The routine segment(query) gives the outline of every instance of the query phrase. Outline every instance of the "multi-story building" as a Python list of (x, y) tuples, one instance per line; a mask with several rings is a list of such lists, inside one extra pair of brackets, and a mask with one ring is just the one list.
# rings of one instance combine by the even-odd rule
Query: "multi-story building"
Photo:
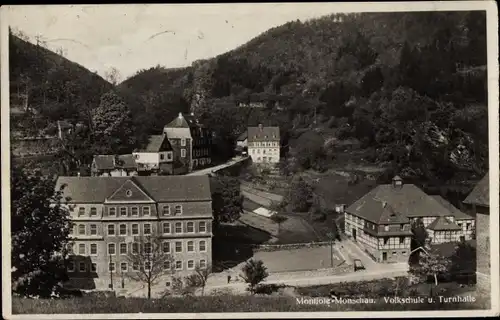
[(124, 155), (98, 155), (94, 156), (91, 166), (91, 176), (130, 176), (137, 175), (137, 165), (132, 154), (126, 154)]
[[(135, 285), (128, 276), (138, 271), (138, 266), (130, 264), (127, 256), (142, 236), (152, 235), (162, 242), (162, 250), (170, 254), (175, 265), (175, 276), (184, 276), (193, 272), (196, 266), (210, 266), (212, 258), (212, 213), (210, 185), (208, 176), (135, 176), (133, 177), (59, 177), (56, 184), (56, 190), (65, 185), (63, 197), (69, 197), (64, 206), (68, 210), (73, 223), (72, 240), (69, 247), (70, 253), (67, 269), (70, 279), (68, 286), (104, 289), (109, 287), (120, 288), (122, 284), (125, 290)], [(168, 273), (161, 282), (162, 286), (168, 285), (170, 280)], [(166, 270), (173, 266), (165, 265)]]
[(247, 135), (248, 145), (248, 154), (251, 158), (253, 163), (262, 164), (275, 164), (279, 163), (280, 157), (280, 134), (279, 127), (264, 127), (261, 123), (256, 127), (248, 127)]
[(475, 235), (477, 252), (476, 253), (477, 268), (476, 272), (477, 290), (483, 293), (489, 294), (491, 286), (490, 253), (490, 202), (489, 173), (482, 178), (463, 202), (471, 213), (475, 215), (476, 223)]
[(470, 239), (473, 231), (473, 218), (468, 216), (456, 208), (450, 209), (451, 204), (447, 203), (444, 199), (439, 200), (426, 194), (416, 186), (412, 184), (404, 184), (401, 178), (397, 176), (392, 179), (392, 184), (379, 185), (346, 209), (345, 214), (345, 233), (364, 247), (377, 262), (399, 262), (408, 261), (411, 248), (411, 224), (416, 220), (421, 219), (433, 243), (438, 243)]
[(151, 135), (148, 139), (148, 143), (144, 148), (135, 150), (132, 155), (136, 163), (139, 175), (168, 175), (173, 174), (173, 150), (169, 140), (165, 135)]
[(186, 115), (179, 113), (178, 117), (173, 120), (168, 124), (164, 128), (163, 134), (167, 137), (171, 145), (173, 152), (173, 170), (174, 174), (181, 174), (190, 172), (195, 169), (199, 169), (212, 164), (212, 132), (201, 124), (194, 116), (194, 114)]

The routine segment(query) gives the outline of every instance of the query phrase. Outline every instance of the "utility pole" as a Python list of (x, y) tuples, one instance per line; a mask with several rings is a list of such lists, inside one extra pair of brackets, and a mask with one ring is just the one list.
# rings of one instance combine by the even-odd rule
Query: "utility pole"
[(332, 232), (328, 232), (327, 235), (330, 241), (330, 252), (331, 264), (332, 269), (333, 267), (333, 244), (334, 234)]

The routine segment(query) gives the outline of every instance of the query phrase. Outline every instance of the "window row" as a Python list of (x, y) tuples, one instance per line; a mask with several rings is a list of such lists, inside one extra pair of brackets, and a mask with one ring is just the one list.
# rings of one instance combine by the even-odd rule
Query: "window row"
[[(141, 269), (139, 267), (139, 263), (121, 262), (119, 264), (121, 272), (136, 271), (143, 270), (148, 272), (151, 267), (151, 262), (145, 261)], [(96, 263), (90, 263), (82, 261), (78, 263), (78, 272), (86, 272), (88, 271), (93, 272), (97, 272), (97, 267)], [(163, 270), (171, 270), (172, 267), (178, 270), (182, 270), (184, 266), (184, 262), (181, 260), (176, 260), (172, 266), (170, 261), (165, 261), (163, 264)], [(74, 261), (69, 261), (67, 267), (67, 272), (76, 272), (76, 265)], [(196, 267), (194, 260), (186, 260), (186, 268), (189, 270), (194, 270)], [(108, 264), (108, 271), (112, 272), (116, 271), (116, 262), (112, 262)], [(207, 267), (207, 263), (205, 259), (199, 259), (198, 266), (203, 269)]]
[(276, 141), (272, 142), (256, 142), (250, 143), (250, 146), (259, 147), (275, 147), (279, 146), (279, 143)]
[[(161, 244), (161, 248), (156, 248), (164, 253), (182, 253), (184, 250), (189, 253), (200, 252), (207, 252), (207, 244), (206, 240), (199, 240), (196, 251), (194, 240), (188, 240), (184, 249), (183, 241), (173, 241), (175, 242), (163, 241)], [(140, 249), (140, 243), (134, 242), (129, 248), (129, 243), (118, 243), (118, 247), (116, 243), (107, 243), (107, 255), (116, 255), (117, 253), (121, 255), (127, 255), (130, 249), (132, 254), (138, 254)], [(85, 244), (87, 243), (79, 243), (77, 246), (77, 255), (84, 255), (98, 256), (98, 245), (95, 243)], [(152, 253), (153, 249), (153, 243), (144, 243), (142, 250), (143, 253)], [(69, 244), (67, 250), (70, 255), (74, 254), (73, 245)]]
[(150, 216), (151, 214), (151, 210), (150, 206), (142, 206), (141, 208), (137, 206), (130, 207), (126, 207), (125, 206), (121, 207), (108, 207), (108, 216), (112, 217), (116, 217), (118, 214), (120, 217), (124, 217), (133, 216), (137, 217), (139, 216), (140, 208), (142, 212), (142, 216)]
[[(278, 154), (278, 149), (262, 149), (262, 154)], [(250, 149), (250, 153), (253, 154), (261, 154), (261, 149)]]
[[(167, 152), (166, 155), (166, 160), (170, 161), (171, 160), (173, 159), (173, 153), (171, 152)], [(165, 160), (165, 153), (160, 153), (160, 160)]]
[[(122, 236), (133, 235), (140, 235), (140, 228), (138, 223), (128, 224), (123, 223), (118, 225), (118, 230), (115, 224), (107, 224), (106, 233), (109, 236), (114, 236), (118, 235)], [(195, 222), (189, 220), (184, 226), (184, 222), (174, 222), (176, 223), (166, 222), (162, 222), (162, 233), (165, 234), (177, 233), (175, 234), (190, 233), (195, 233)], [(73, 234), (78, 235), (98, 235), (98, 229), (97, 224), (92, 224), (88, 225), (88, 231), (87, 229), (87, 225), (83, 224), (73, 225)], [(142, 226), (142, 235), (152, 235), (152, 223), (144, 223)], [(198, 233), (207, 233), (207, 225), (205, 221), (198, 221)]]
[[(467, 230), (469, 231), (472, 230), (472, 223), (465, 223), (466, 229)], [(463, 228), (463, 225), (465, 224), (461, 223), (457, 223), (457, 225), (461, 228)]]
[(199, 165), (202, 166), (206, 164), (210, 164), (211, 163), (211, 159), (209, 158), (203, 158), (199, 159), (193, 159), (193, 166), (195, 166), (195, 167)]
[(204, 148), (202, 149), (197, 149), (193, 150), (194, 154), (194, 157), (207, 156), (209, 155), (209, 150), (208, 148)]
[[(169, 222), (163, 222), (162, 225), (162, 233), (165, 234), (171, 234), (173, 230), (176, 234), (185, 233), (194, 233), (196, 232), (195, 227), (195, 222), (191, 221), (190, 221), (185, 224), (185, 230), (184, 228), (184, 224), (181, 222), (177, 222), (173, 223)], [(206, 233), (207, 231), (207, 225), (205, 221), (199, 221), (198, 224), (198, 232), (201, 233)]]

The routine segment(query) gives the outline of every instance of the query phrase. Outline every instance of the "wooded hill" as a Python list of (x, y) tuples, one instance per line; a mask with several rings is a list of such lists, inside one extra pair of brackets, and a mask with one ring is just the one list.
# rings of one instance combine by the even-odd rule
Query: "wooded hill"
[[(446, 12), (336, 14), (304, 22), (296, 21), (271, 29), (238, 48), (214, 58), (195, 62), (190, 68), (170, 69), (159, 66), (138, 73), (120, 84), (114, 89), (129, 112), (135, 129), (129, 133), (137, 136), (159, 133), (164, 125), (179, 112), (194, 111), (203, 122), (217, 132), (217, 154), (224, 156), (232, 155), (234, 139), (249, 125), (260, 123), (280, 126), (284, 145), (298, 138), (303, 132), (312, 130), (323, 138), (313, 141), (327, 141), (333, 137), (341, 139), (358, 139), (373, 163), (386, 165), (401, 175), (439, 183), (443, 181), (473, 179), (483, 174), (488, 165), (486, 83), (486, 14), (482, 11)], [(93, 97), (99, 97), (109, 86), (90, 76), (76, 76), (73, 69), (61, 79), (72, 79), (80, 98), (70, 105), (81, 111), (88, 101), (87, 83), (95, 83)], [(20, 74), (31, 72), (31, 62), (17, 62), (21, 71), (11, 71)], [(320, 147), (314, 157), (322, 157), (332, 153), (328, 145)], [(244, 107), (251, 102), (261, 102), (264, 108)], [(29, 47), (30, 57), (35, 57), (40, 48)], [(73, 101), (77, 93), (56, 101)], [(49, 75), (49, 68), (36, 81)], [(62, 82), (59, 88), (69, 87)]]

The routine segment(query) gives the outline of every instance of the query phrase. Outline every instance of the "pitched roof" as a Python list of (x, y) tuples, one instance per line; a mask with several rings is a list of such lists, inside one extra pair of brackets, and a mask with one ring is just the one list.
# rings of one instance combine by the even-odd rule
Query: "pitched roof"
[(247, 139), (248, 135), (248, 131), (245, 131), (239, 135), (237, 139), (237, 141), (243, 141)]
[(154, 200), (158, 202), (193, 201), (211, 201), (211, 194), (209, 180), (208, 176), (202, 175), (198, 176), (143, 176), (121, 177), (72, 177), (62, 176), (58, 177), (56, 184), (56, 191), (63, 185), (66, 185), (63, 194), (64, 197), (70, 197), (69, 202), (76, 203), (102, 203), (122, 186), (126, 181), (131, 180), (148, 194)]
[[(98, 155), (94, 156), (94, 162), (97, 170), (111, 170), (116, 168), (131, 169), (136, 168), (136, 163), (134, 158), (132, 154), (127, 154), (123, 155)], [(119, 161), (113, 161), (117, 159)]]
[(457, 230), (461, 230), (462, 228), (460, 227), (455, 223), (451, 221), (445, 217), (441, 216), (442, 217), (437, 217), (434, 221), (427, 226), (427, 229), (438, 231)]
[(475, 218), (463, 212), (454, 206), (449, 202), (440, 196), (434, 195), (435, 196), (431, 196), (442, 205), (449, 209), (455, 219), (473, 219)]
[(148, 143), (144, 148), (140, 148), (135, 151), (150, 152), (159, 152), (161, 149), (162, 145), (165, 145), (165, 149), (168, 150), (172, 150), (172, 148), (168, 140), (165, 135), (152, 135), (148, 137)]
[(263, 127), (248, 127), (248, 140), (249, 142), (258, 141), (275, 141), (280, 139), (280, 134), (279, 127), (267, 127), (261, 126)]
[(446, 216), (453, 215), (448, 208), (445, 207), (433, 198), (425, 193), (416, 186), (412, 184), (404, 184), (401, 186), (393, 187), (392, 184), (387, 184), (378, 186), (366, 194), (346, 209), (347, 212), (358, 216), (378, 224), (384, 213), (383, 202), (387, 203), (394, 211), (408, 217), (441, 216)]
[(164, 127), (171, 128), (188, 128), (199, 127), (203, 127), (203, 126), (193, 114), (183, 115), (185, 114), (179, 113), (178, 117), (177, 117), (170, 122)]
[(489, 173), (487, 173), (478, 183), (471, 192), (466, 198), (463, 202), (467, 204), (472, 204), (487, 207), (489, 207)]

